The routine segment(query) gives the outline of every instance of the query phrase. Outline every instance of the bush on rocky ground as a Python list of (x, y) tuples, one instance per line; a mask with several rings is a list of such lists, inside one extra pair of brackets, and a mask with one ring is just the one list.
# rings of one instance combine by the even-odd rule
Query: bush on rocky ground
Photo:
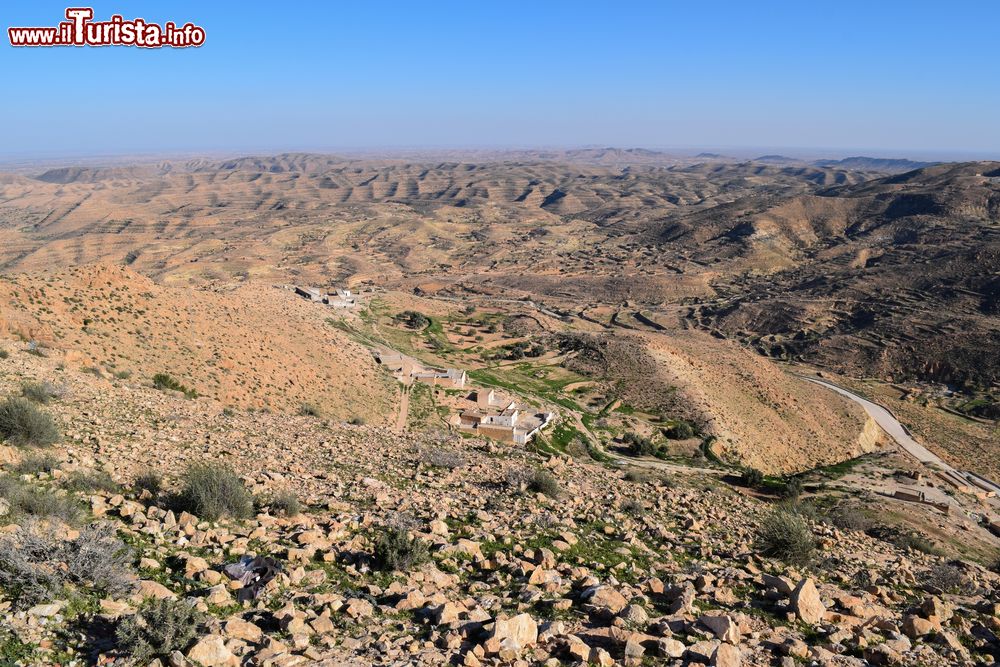
[(58, 460), (52, 456), (47, 454), (28, 454), (21, 459), (12, 469), (15, 473), (21, 475), (28, 474), (51, 473), (59, 464)]
[(182, 393), (188, 398), (197, 398), (199, 393), (195, 390), (187, 387), (168, 374), (164, 373), (158, 373), (153, 376), (153, 385), (156, 389), (175, 391)]
[(623, 479), (630, 482), (648, 484), (655, 484), (669, 487), (671, 483), (669, 476), (664, 472), (659, 470), (642, 468), (630, 468), (624, 474)]
[(61, 396), (62, 392), (52, 384), (45, 382), (27, 382), (21, 385), (21, 396), (36, 403), (44, 405)]
[(288, 517), (292, 517), (301, 513), (302, 507), (298, 498), (293, 492), (286, 490), (282, 490), (261, 499), (261, 505), (268, 508), (272, 514), (281, 515)]
[(321, 413), (320, 409), (316, 405), (309, 403), (304, 403), (300, 405), (299, 414), (303, 416), (320, 417)]
[(423, 450), (422, 462), (429, 466), (448, 469), (456, 469), (465, 466), (467, 462), (465, 458), (457, 452), (445, 449), (437, 448)]
[(534, 493), (540, 493), (556, 499), (562, 492), (557, 479), (549, 472), (540, 468), (534, 469), (513, 469), (508, 471), (506, 479), (507, 486), (516, 491), (528, 491)]
[(183, 477), (183, 488), (174, 501), (177, 508), (191, 513), (203, 519), (213, 521), (225, 516), (237, 519), (244, 519), (253, 515), (253, 498), (246, 488), (241, 478), (227, 466), (219, 464), (197, 463), (189, 467)]
[(134, 614), (123, 618), (117, 627), (116, 638), (119, 651), (126, 656), (135, 664), (147, 664), (156, 659), (167, 659), (176, 651), (185, 651), (197, 636), (199, 628), (204, 621), (203, 615), (186, 602), (166, 599), (160, 600), (149, 600)]
[(138, 475), (133, 482), (132, 488), (133, 492), (136, 496), (142, 496), (143, 492), (147, 492), (154, 500), (158, 498), (163, 490), (163, 479), (158, 471), (148, 470)]
[(10, 397), (0, 404), (0, 438), (16, 446), (39, 447), (48, 446), (56, 442), (59, 438), (59, 432), (51, 416), (39, 408), (35, 404), (23, 397)]
[(742, 485), (752, 488), (758, 488), (762, 486), (764, 482), (764, 475), (760, 470), (753, 468), (745, 468), (741, 474), (740, 481)]
[(804, 489), (804, 484), (801, 478), (796, 476), (792, 476), (785, 479), (782, 491), (782, 496), (787, 499), (795, 501), (800, 497)]
[(429, 557), (429, 547), (422, 539), (412, 535), (408, 527), (400, 523), (388, 525), (377, 537), (374, 550), (374, 560), (377, 567), (385, 571), (407, 571), (425, 562)]
[(802, 565), (812, 560), (815, 550), (815, 539), (809, 526), (801, 516), (784, 508), (775, 508), (764, 519), (758, 527), (756, 539), (756, 547), (763, 555), (779, 559), (791, 564)]
[(924, 588), (945, 593), (956, 594), (969, 591), (970, 580), (962, 568), (950, 563), (941, 563), (932, 567), (921, 575), (918, 579)]
[(15, 531), (0, 537), (0, 586), (16, 608), (26, 608), (39, 603), (74, 595), (121, 596), (133, 590), (135, 578), (131, 566), (132, 552), (116, 535), (114, 529), (105, 524), (84, 528), (75, 539), (65, 539), (53, 528), (30, 522)]
[(81, 470), (77, 470), (70, 474), (64, 484), (67, 489), (80, 492), (90, 493), (101, 491), (113, 494), (121, 492), (121, 486), (114, 481), (108, 473), (103, 471)]
[(61, 495), (49, 490), (30, 485), (14, 477), (4, 475), (0, 480), (0, 516), (5, 524), (26, 517), (47, 518), (58, 519), (66, 523), (75, 523), (80, 517), (80, 508), (73, 499), (65, 495)]

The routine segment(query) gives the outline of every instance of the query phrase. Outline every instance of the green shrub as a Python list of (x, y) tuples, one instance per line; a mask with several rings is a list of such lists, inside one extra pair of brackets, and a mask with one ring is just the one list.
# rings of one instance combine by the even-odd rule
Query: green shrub
[(754, 468), (745, 468), (741, 474), (741, 484), (751, 488), (758, 488), (762, 486), (764, 482), (764, 476), (762, 472)]
[(131, 592), (135, 586), (131, 551), (117, 536), (113, 528), (106, 524), (84, 528), (75, 539), (65, 540), (54, 530), (32, 524), (18, 528), (15, 532), (0, 537), (0, 586), (16, 608), (25, 608), (75, 592), (66, 590), (68, 585), (84, 589), (87, 595), (120, 596)]
[(305, 416), (320, 417), (321, 415), (320, 409), (316, 406), (312, 404), (307, 403), (303, 403), (300, 407), (299, 414)]
[(168, 374), (164, 373), (159, 373), (153, 376), (153, 386), (158, 389), (175, 391), (183, 393), (188, 398), (197, 398), (198, 394), (196, 390), (187, 387)]
[(101, 471), (89, 471), (77, 470), (70, 474), (64, 484), (67, 489), (74, 491), (91, 493), (98, 491), (102, 491), (113, 494), (121, 491), (120, 485), (113, 480), (107, 472)]
[(53, 518), (59, 519), (67, 523), (73, 523), (77, 521), (80, 515), (80, 508), (74, 500), (64, 495), (57, 494), (49, 490), (30, 485), (14, 477), (6, 476), (0, 478), (0, 496), (8, 505), (8, 514), (4, 518), (6, 522), (12, 519), (16, 520), (22, 517)]
[(631, 432), (629, 432), (622, 437), (622, 441), (627, 445), (629, 453), (634, 456), (654, 456), (659, 458), (663, 458), (667, 456), (668, 452), (665, 445), (655, 443), (650, 439)]
[(198, 463), (190, 466), (183, 476), (183, 488), (177, 499), (178, 507), (209, 521), (213, 521), (223, 516), (242, 519), (252, 516), (253, 510), (253, 500), (242, 480), (226, 465)]
[(40, 404), (47, 404), (51, 401), (59, 396), (61, 392), (52, 385), (48, 383), (38, 382), (27, 382), (21, 385), (21, 396), (33, 402)]
[(352, 417), (348, 422), (352, 425), (361, 426), (366, 424), (366, 420), (362, 417), (357, 415)]
[(58, 460), (47, 454), (31, 454), (23, 457), (12, 469), (18, 474), (27, 474), (50, 473), (58, 466)]
[(154, 499), (158, 498), (163, 489), (163, 483), (162, 476), (157, 471), (148, 470), (137, 476), (132, 485), (133, 493), (137, 496), (141, 496), (145, 490)]
[(205, 620), (201, 613), (185, 602), (166, 599), (158, 600), (151, 599), (146, 601), (135, 614), (123, 618), (116, 631), (116, 639), (119, 650), (135, 664), (147, 664), (156, 659), (167, 659), (176, 651), (184, 651), (191, 645), (197, 636), (199, 627)]
[(785, 498), (793, 501), (798, 499), (804, 490), (804, 485), (802, 479), (796, 476), (792, 476), (785, 480), (782, 490), (782, 496)]
[(265, 500), (264, 504), (269, 507), (272, 513), (283, 515), (287, 517), (292, 517), (301, 513), (301, 504), (296, 495), (292, 491), (284, 490), (276, 493)]
[(8, 351), (4, 349), (0, 349), (0, 360), (3, 360), (8, 359), (10, 355)]
[(430, 322), (429, 318), (421, 313), (410, 310), (406, 310), (394, 316), (395, 320), (400, 323), (411, 329), (423, 329), (429, 326)]
[(536, 469), (531, 475), (528, 480), (527, 486), (528, 490), (537, 493), (541, 493), (552, 498), (556, 498), (562, 493), (557, 479), (547, 471), (540, 469)]
[(18, 446), (42, 447), (55, 443), (59, 438), (59, 432), (51, 416), (23, 397), (10, 397), (0, 404), (0, 438)]
[(375, 563), (378, 568), (385, 571), (406, 571), (418, 566), (429, 558), (429, 550), (427, 544), (419, 538), (411, 535), (405, 526), (397, 525), (390, 525), (379, 536), (375, 543), (374, 554)]
[(815, 549), (815, 541), (812, 531), (802, 517), (785, 509), (777, 508), (765, 517), (758, 528), (756, 539), (756, 547), (763, 555), (780, 559), (788, 563), (799, 565), (807, 563), (812, 560)]
[(685, 440), (695, 437), (696, 433), (695, 429), (689, 422), (683, 421), (679, 421), (663, 429), (664, 434), (667, 438), (675, 440)]

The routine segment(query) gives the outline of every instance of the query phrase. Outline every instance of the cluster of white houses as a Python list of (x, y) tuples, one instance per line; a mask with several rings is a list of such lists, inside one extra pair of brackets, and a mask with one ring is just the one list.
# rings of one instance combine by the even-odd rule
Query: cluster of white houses
[(300, 296), (314, 302), (323, 303), (335, 308), (352, 308), (357, 305), (357, 296), (349, 290), (345, 289), (336, 289), (335, 291), (325, 294), (316, 288), (308, 287), (295, 286), (295, 293)]
[(476, 389), (474, 399), (477, 407), (463, 410), (451, 418), (451, 423), (459, 428), (493, 439), (512, 442), (518, 444), (525, 444), (550, 423), (554, 417), (554, 413), (527, 411), (508, 398), (500, 396), (493, 389)]
[[(449, 420), (451, 425), (465, 431), (502, 441), (525, 445), (554, 419), (554, 413), (528, 411), (509, 398), (501, 396), (491, 389), (475, 389), (458, 402), (460, 408)], [(377, 360), (398, 379), (405, 384), (416, 382), (453, 389), (465, 389), (468, 379), (466, 372), (460, 369), (441, 369), (425, 367), (413, 358), (394, 351), (376, 351)]]
[(436, 386), (460, 389), (465, 387), (468, 377), (465, 371), (458, 369), (444, 369), (426, 368), (415, 359), (397, 352), (379, 351), (377, 355), (377, 360), (401, 381), (408, 384), (413, 381), (417, 381)]

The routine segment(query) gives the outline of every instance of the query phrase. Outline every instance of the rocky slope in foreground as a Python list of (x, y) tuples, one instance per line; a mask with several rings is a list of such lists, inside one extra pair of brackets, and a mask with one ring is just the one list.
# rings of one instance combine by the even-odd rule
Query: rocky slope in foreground
[[(1000, 601), (997, 575), (976, 565), (902, 549), (836, 522), (799, 518), (818, 551), (797, 565), (763, 556), (760, 532), (773, 510), (767, 503), (723, 486), (712, 477), (626, 472), (588, 461), (541, 457), (519, 449), (472, 440), (441, 440), (288, 415), (231, 412), (210, 399), (189, 400), (126, 380), (105, 380), (59, 368), (56, 361), (27, 354), (24, 347), (5, 344), (8, 355), (0, 360), (0, 398), (20, 394), (26, 381), (51, 383), (41, 410), (53, 414), (63, 434), (43, 466), (36, 451), (5, 445), (0, 574), (64, 554), (72, 568), (48, 571), (46, 594), (7, 579), (1, 592), (0, 659), (7, 664), (127, 664), (141, 645), (129, 639), (167, 626), (142, 624), (152, 613), (144, 597), (164, 598), (178, 626), (191, 629), (150, 665), (575, 664), (851, 665), (944, 665), (992, 663), (1000, 650)], [(173, 510), (165, 496), (121, 490), (95, 472), (103, 470), (128, 489), (141, 473), (160, 471), (172, 485), (187, 464), (198, 461), (229, 464), (261, 499), (292, 490), (306, 506), (299, 514), (283, 517), (272, 499), (245, 520), (211, 520)], [(280, 571), (255, 599), (239, 602), (241, 585), (223, 572), (243, 555), (268, 555)], [(394, 525), (403, 544), (415, 536), (429, 551), (426, 561), (394, 570), (385, 554), (420, 555), (383, 540)], [(123, 552), (114, 548), (116, 538), (85, 527), (90, 522), (107, 523), (129, 547)], [(33, 538), (42, 548), (29, 563), (11, 558)], [(176, 621), (181, 604), (201, 611), (193, 626)], [(73, 499), (88, 510), (67, 528), (54, 514), (72, 519)], [(98, 568), (94, 553), (116, 553)]]

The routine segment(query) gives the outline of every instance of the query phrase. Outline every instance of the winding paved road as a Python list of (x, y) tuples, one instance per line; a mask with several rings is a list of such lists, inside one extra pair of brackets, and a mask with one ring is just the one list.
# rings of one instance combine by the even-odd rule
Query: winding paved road
[(938, 465), (945, 469), (952, 469), (936, 455), (917, 442), (889, 410), (882, 406), (838, 386), (825, 381), (800, 375), (799, 377), (813, 383), (821, 385), (838, 393), (861, 405), (873, 420), (908, 453), (922, 463)]

